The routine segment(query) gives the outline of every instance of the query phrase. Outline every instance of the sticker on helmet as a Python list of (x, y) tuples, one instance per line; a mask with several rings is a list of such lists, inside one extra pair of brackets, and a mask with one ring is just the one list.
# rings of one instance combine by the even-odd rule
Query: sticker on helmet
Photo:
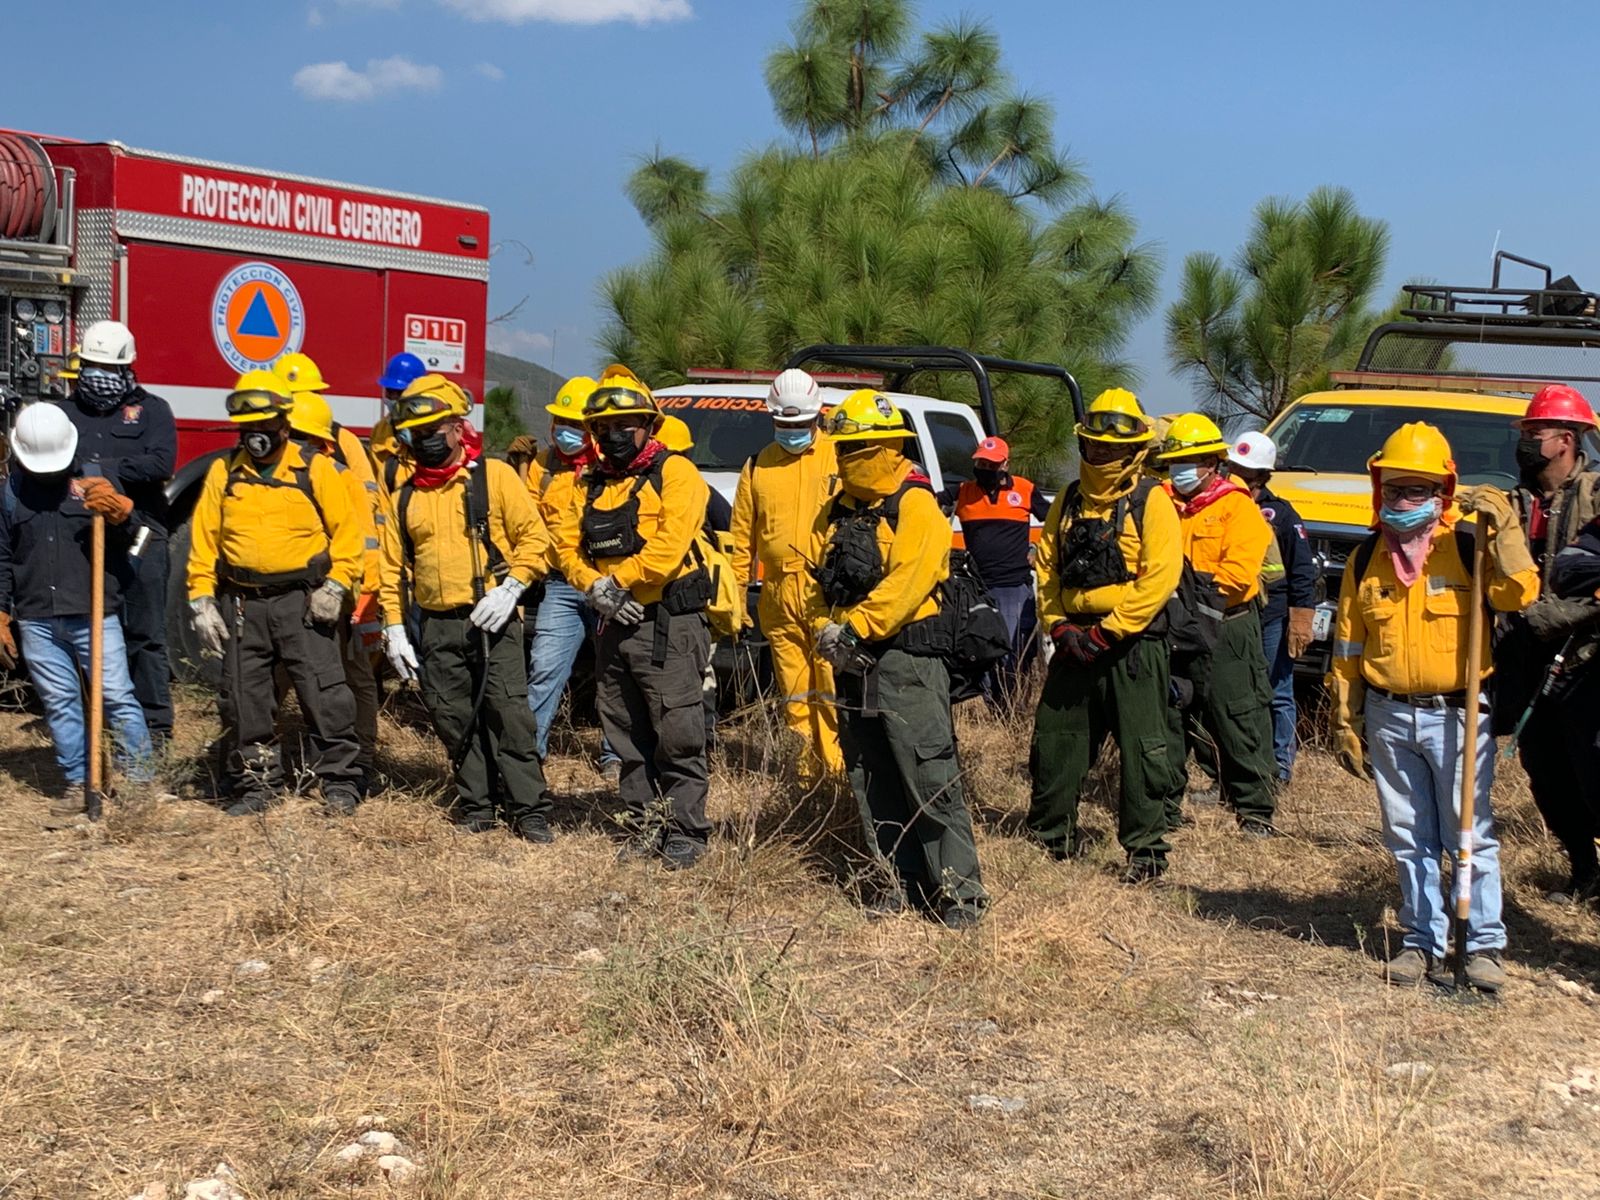
[(886, 418), (892, 418), (894, 414), (893, 407), (886, 396), (877, 393), (874, 398), (875, 405), (880, 414)]

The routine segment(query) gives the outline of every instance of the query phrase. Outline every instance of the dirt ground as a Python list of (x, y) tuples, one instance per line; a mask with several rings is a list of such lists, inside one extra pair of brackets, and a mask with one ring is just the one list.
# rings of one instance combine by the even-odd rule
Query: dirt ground
[[(170, 772), (184, 798), (165, 802), (129, 791), (95, 828), (52, 834), (38, 828), (53, 770), (42, 725), (22, 712), (0, 716), (0, 1198), (171, 1196), (226, 1162), (242, 1197), (1143, 1197), (1600, 1197), (1600, 917), (1543, 898), (1565, 874), (1515, 768), (1503, 764), (1495, 792), (1505, 849), (1511, 983), (1502, 1003), (1469, 1007), (1381, 984), (1377, 967), (1392, 943), (1395, 890), (1371, 792), (1312, 752), (1281, 805), (1282, 840), (1245, 842), (1216, 808), (1176, 836), (1172, 873), (1161, 887), (1122, 888), (1112, 836), (1079, 863), (1051, 864), (1021, 837), (1027, 726), (962, 712), (962, 746), (994, 909), (979, 932), (956, 936), (915, 917), (869, 923), (839, 878), (845, 815), (786, 783), (759, 721), (729, 727), (712, 798), (721, 829), (702, 869), (682, 875), (614, 861), (603, 788), (572, 735), (551, 768), (561, 835), (552, 847), (453, 832), (436, 810), (442, 755), (427, 737), (386, 722), (383, 767), (393, 784), (348, 820), (331, 822), (301, 798), (258, 818), (231, 819), (201, 801), (194, 764), (215, 726), (201, 697), (188, 697)], [(338, 1153), (371, 1126), (393, 1133), (416, 1172), (404, 1183), (386, 1177), (372, 1151), (348, 1160)], [(1087, 823), (1110, 832), (1103, 779)]]

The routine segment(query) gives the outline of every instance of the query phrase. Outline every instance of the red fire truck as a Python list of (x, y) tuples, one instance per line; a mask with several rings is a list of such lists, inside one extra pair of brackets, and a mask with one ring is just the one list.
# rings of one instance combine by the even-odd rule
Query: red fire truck
[(21, 401), (64, 397), (69, 385), (59, 377), (78, 330), (97, 319), (120, 319), (135, 332), (139, 381), (171, 404), (179, 429), (179, 464), (169, 490), (180, 518), (186, 515), (212, 453), (233, 442), (221, 404), (237, 375), (298, 349), (314, 357), (331, 385), (328, 396), (337, 420), (364, 433), (380, 415), (378, 377), (389, 355), (409, 350), (477, 396), (483, 387), (490, 219), (481, 207), (94, 142), (0, 131), (0, 383)]

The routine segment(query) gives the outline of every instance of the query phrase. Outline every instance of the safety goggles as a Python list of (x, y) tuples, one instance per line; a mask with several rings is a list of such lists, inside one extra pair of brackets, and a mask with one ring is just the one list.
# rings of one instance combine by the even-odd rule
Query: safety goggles
[(1125, 438), (1135, 437), (1147, 431), (1146, 423), (1135, 415), (1113, 411), (1090, 411), (1085, 414), (1082, 423), (1085, 432), (1092, 435)]
[(292, 401), (270, 391), (251, 389), (229, 393), (225, 400), (226, 413), (231, 417), (277, 413), (287, 412), (292, 406)]
[(402, 424), (409, 425), (424, 424), (453, 414), (453, 409), (446, 400), (431, 394), (424, 393), (416, 395), (403, 397), (394, 404), (394, 423), (398, 426)]
[(1384, 502), (1390, 504), (1401, 502), (1421, 503), (1440, 495), (1439, 485), (1422, 484), (1408, 485), (1386, 484), (1380, 489)]
[(862, 422), (849, 417), (842, 409), (834, 412), (828, 419), (826, 428), (830, 436), (836, 437), (856, 435), (867, 435), (890, 436), (908, 434), (909, 432), (904, 423), (904, 418), (900, 416), (900, 423), (895, 425)]
[(614, 413), (655, 413), (655, 405), (649, 395), (634, 388), (622, 386), (611, 386), (598, 389), (591, 394), (585, 406), (583, 416), (587, 418)]

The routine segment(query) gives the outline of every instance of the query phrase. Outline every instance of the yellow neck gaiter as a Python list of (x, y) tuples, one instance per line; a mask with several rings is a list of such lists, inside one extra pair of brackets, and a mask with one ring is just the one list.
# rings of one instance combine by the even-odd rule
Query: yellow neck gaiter
[(1146, 454), (1142, 450), (1130, 459), (1119, 460), (1105, 464), (1091, 464), (1086, 461), (1080, 462), (1080, 491), (1086, 500), (1097, 505), (1108, 505), (1133, 491), (1142, 474)]
[(838, 461), (838, 469), (843, 490), (854, 498), (872, 504), (892, 494), (899, 488), (903, 475), (902, 469), (907, 460), (893, 444), (880, 444), (871, 449), (851, 454), (841, 454)]

